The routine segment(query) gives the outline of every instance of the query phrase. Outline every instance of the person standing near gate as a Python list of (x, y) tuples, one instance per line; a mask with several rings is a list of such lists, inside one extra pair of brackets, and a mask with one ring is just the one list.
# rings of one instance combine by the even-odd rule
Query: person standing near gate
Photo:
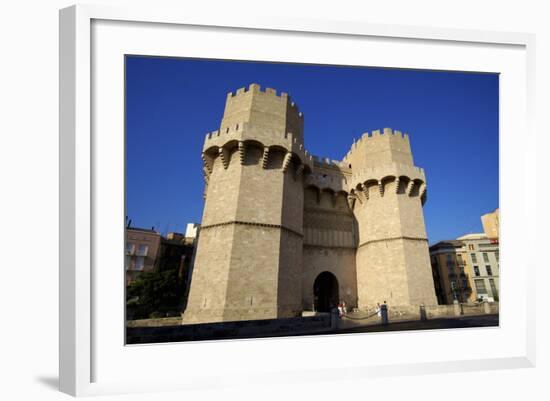
[(384, 302), (382, 306), (380, 307), (381, 311), (381, 318), (382, 324), (388, 324), (388, 309), (385, 299)]

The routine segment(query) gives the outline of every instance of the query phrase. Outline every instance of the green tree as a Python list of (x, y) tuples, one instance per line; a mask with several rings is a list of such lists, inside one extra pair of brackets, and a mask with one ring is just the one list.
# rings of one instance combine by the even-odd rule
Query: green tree
[(128, 309), (131, 313), (133, 319), (152, 318), (158, 317), (173, 316), (179, 314), (184, 294), (184, 284), (182, 279), (178, 277), (178, 272), (174, 270), (160, 271), (144, 272), (131, 284), (127, 288), (127, 305)]

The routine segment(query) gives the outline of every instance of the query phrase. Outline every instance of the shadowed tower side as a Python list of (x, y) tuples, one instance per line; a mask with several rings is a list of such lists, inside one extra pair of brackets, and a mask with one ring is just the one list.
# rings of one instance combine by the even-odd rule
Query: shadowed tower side
[(268, 88), (264, 90), (253, 84), (228, 95), (220, 129), (207, 135), (202, 154), (206, 184), (204, 211), (187, 307), (183, 315), (183, 323), (193, 323), (277, 318), (299, 316), (301, 312), (301, 282), (303, 231), (303, 172), (311, 169), (310, 157), (303, 149), (303, 117), (287, 95)]

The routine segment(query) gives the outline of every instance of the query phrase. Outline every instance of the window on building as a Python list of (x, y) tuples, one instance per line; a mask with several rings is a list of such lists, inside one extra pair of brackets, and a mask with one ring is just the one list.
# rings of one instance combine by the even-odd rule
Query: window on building
[(131, 257), (130, 255), (125, 255), (125, 269), (128, 270), (130, 269), (130, 265)]
[(137, 256), (139, 257), (136, 257), (135, 268), (137, 270), (143, 270), (144, 266), (144, 263), (145, 257), (141, 256)]
[(486, 270), (488, 276), (492, 276), (492, 270), (490, 266), (487, 265), (485, 266)]
[(148, 250), (148, 245), (142, 244), (140, 244), (138, 248), (138, 252), (137, 255), (140, 256), (147, 256)]
[(129, 255), (133, 255), (135, 251), (135, 244), (131, 243), (126, 243), (126, 253)]
[(498, 291), (495, 284), (494, 279), (489, 279), (490, 286), (492, 294), (494, 298), (498, 298)]
[(471, 253), (471, 258), (473, 263), (477, 263), (477, 258), (475, 253)]
[(461, 254), (457, 254), (457, 261), (459, 264), (463, 264), (462, 254), (461, 256)]
[(474, 250), (474, 245), (473, 244), (469, 244), (468, 247), (469, 250)]
[(479, 266), (478, 268), (478, 266), (474, 266), (474, 272), (475, 276), (480, 276)]
[(483, 254), (483, 258), (485, 263), (489, 263), (489, 261), (488, 254), (484, 252)]
[(474, 280), (475, 285), (477, 293), (480, 294), (487, 294), (487, 292), (484, 280), (480, 279), (482, 280)]

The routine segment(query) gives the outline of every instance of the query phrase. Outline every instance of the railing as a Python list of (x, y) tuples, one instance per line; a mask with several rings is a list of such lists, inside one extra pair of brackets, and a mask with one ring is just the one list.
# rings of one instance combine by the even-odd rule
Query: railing
[(345, 318), (353, 320), (363, 320), (368, 319), (376, 315), (382, 314), (378, 311), (363, 317), (353, 317), (347, 314), (343, 314), (341, 317), (341, 318)]

